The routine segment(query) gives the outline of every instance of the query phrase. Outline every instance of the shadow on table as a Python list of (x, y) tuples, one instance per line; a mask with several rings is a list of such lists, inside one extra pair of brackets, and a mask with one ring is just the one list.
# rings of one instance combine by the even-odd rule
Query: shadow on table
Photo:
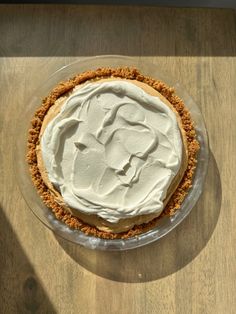
[(118, 252), (95, 251), (87, 249), (81, 246), (78, 246), (59, 237), (55, 237), (61, 246), (69, 256), (86, 269), (100, 276), (113, 280), (123, 282), (143, 282), (155, 280), (169, 275), (179, 270), (188, 264), (203, 250), (210, 238), (216, 226), (220, 212), (222, 196), (220, 174), (216, 162), (211, 152), (210, 156), (208, 173), (203, 194), (195, 207), (189, 215), (178, 227), (165, 237), (158, 241), (146, 246), (128, 251)]
[(231, 56), (236, 55), (235, 36), (235, 21), (236, 11), (228, 9), (217, 9), (165, 8), (145, 6), (111, 6), (49, 5), (14, 5), (8, 6), (0, 6), (0, 28), (2, 34), (0, 44), (0, 56), (10, 57), (39, 56), (89, 56), (105, 54), (119, 54), (135, 56)]
[(18, 240), (1, 207), (0, 208), (0, 313), (26, 313), (46, 313), (54, 314), (56, 312), (41, 284), (37, 277), (33, 268), (23, 250)]

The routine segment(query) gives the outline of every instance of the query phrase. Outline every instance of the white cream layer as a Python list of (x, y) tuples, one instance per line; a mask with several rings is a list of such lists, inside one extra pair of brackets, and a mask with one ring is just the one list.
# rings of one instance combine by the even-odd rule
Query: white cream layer
[(43, 159), (49, 179), (60, 192), (66, 204), (86, 214), (95, 214), (112, 223), (116, 223), (121, 219), (134, 217), (140, 215), (161, 212), (168, 188), (180, 168), (183, 144), (175, 113), (158, 98), (150, 95), (137, 86), (127, 81), (112, 81), (108, 82), (89, 83), (80, 88), (75, 88), (70, 97), (66, 99), (59, 114), (48, 124), (41, 138), (41, 146)]

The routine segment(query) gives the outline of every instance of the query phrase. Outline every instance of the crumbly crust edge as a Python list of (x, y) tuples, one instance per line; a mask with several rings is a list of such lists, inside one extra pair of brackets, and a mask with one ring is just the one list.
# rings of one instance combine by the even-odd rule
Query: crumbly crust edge
[[(35, 113), (31, 123), (31, 127), (28, 132), (27, 151), (26, 159), (29, 165), (30, 174), (34, 185), (44, 204), (51, 209), (57, 218), (72, 228), (81, 230), (86, 234), (105, 239), (111, 239), (120, 238), (124, 239), (136, 236), (149, 230), (155, 227), (163, 216), (170, 216), (174, 215), (176, 211), (180, 209), (182, 203), (192, 185), (192, 181), (197, 163), (197, 153), (199, 149), (199, 144), (196, 138), (196, 133), (192, 119), (188, 110), (181, 99), (176, 95), (174, 89), (168, 86), (163, 82), (141, 74), (137, 68), (121, 67), (119, 68), (99, 68), (94, 71), (87, 71), (77, 75), (69, 80), (59, 83), (42, 102), (41, 106)], [(178, 187), (171, 197), (168, 203), (160, 216), (147, 223), (136, 225), (131, 229), (125, 232), (119, 233), (114, 233), (102, 231), (84, 222), (78, 218), (72, 215), (56, 202), (53, 195), (45, 184), (41, 176), (37, 163), (36, 147), (39, 143), (39, 136), (42, 122), (50, 107), (54, 104), (57, 99), (74, 88), (76, 86), (90, 80), (99, 79), (108, 77), (114, 77), (123, 78), (140, 81), (149, 85), (155, 89), (164, 96), (178, 113), (181, 119), (182, 126), (186, 133), (188, 153), (188, 164), (184, 175)]]

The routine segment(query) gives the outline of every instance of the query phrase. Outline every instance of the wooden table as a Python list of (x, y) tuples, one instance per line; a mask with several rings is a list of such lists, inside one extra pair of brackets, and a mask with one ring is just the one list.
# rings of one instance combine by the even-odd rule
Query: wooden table
[[(50, 5), (0, 5), (0, 150), (0, 294), (0, 313), (85, 313), (135, 313), (166, 313), (187, 314), (192, 313), (227, 314), (236, 312), (236, 168), (235, 164), (236, 144), (236, 46), (235, 11), (216, 9), (181, 9), (150, 7)], [(55, 70), (82, 57), (102, 54), (124, 54), (147, 60), (159, 65), (184, 85), (200, 107), (206, 122), (209, 134), (211, 154), (208, 174), (204, 194), (196, 207), (183, 223), (162, 240), (142, 248), (125, 252), (96, 252), (74, 245), (56, 237), (38, 221), (27, 207), (17, 185), (13, 165), (15, 161), (14, 147), (18, 131), (15, 127), (28, 98), (36, 87)]]

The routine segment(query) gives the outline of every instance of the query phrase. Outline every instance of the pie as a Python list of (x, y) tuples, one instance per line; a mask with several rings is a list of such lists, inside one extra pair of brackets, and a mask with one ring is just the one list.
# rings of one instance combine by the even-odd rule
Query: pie
[(29, 131), (27, 159), (32, 180), (43, 202), (52, 210), (56, 217), (72, 228), (78, 229), (87, 234), (106, 239), (129, 238), (154, 228), (163, 216), (170, 216), (181, 209), (181, 205), (191, 186), (197, 162), (197, 154), (199, 147), (193, 122), (190, 114), (183, 102), (175, 93), (173, 88), (168, 87), (164, 82), (143, 75), (135, 68), (122, 67), (120, 68), (103, 68), (85, 72), (57, 85), (44, 100), (32, 119)]

